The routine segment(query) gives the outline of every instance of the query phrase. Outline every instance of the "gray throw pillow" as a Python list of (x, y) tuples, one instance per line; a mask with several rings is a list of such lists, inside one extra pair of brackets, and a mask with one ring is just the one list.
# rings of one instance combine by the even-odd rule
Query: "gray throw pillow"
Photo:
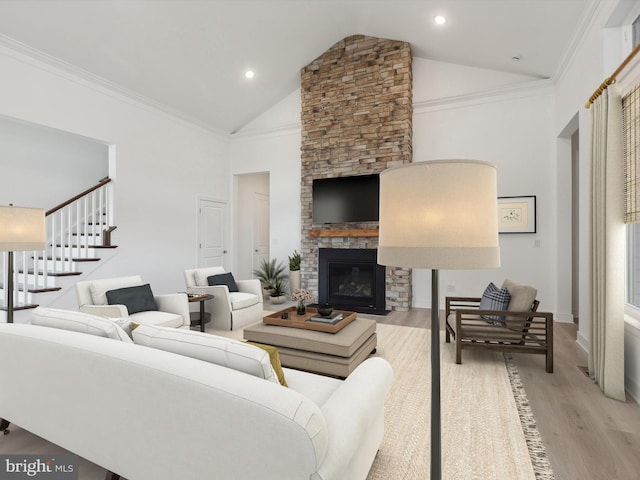
[(129, 315), (145, 311), (157, 311), (158, 308), (149, 284), (142, 285), (111, 290), (106, 292), (107, 301), (109, 305), (126, 305)]
[(207, 277), (208, 285), (210, 286), (227, 285), (229, 292), (238, 292), (239, 290), (236, 283), (232, 273), (228, 272), (226, 273), (214, 275)]
[[(487, 287), (484, 292), (481, 299), (479, 308), (482, 310), (507, 310), (509, 306), (511, 296), (508, 290), (505, 288), (498, 289), (492, 281)], [(505, 326), (504, 316), (492, 315), (482, 315), (483, 318), (493, 325), (500, 326)]]

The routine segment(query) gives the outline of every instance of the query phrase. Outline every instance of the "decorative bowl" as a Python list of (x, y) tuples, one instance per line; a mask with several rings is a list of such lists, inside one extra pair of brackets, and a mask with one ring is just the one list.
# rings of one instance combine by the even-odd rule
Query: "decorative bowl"
[(332, 314), (333, 308), (330, 304), (322, 304), (317, 307), (317, 310), (319, 314), (323, 316), (328, 316)]

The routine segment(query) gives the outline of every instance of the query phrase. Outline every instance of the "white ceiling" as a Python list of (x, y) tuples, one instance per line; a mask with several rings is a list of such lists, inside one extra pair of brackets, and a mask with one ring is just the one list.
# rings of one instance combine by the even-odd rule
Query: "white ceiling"
[[(0, 0), (0, 42), (21, 48), (55, 63), (64, 62), (65, 67), (161, 107), (213, 130), (232, 133), (299, 87), (299, 70), (344, 37), (359, 34), (410, 42), (414, 56), (429, 59), (529, 75), (533, 78), (552, 78), (561, 68), (594, 4), (592, 0), (204, 0)], [(431, 19), (437, 14), (444, 14), (449, 20), (444, 26), (436, 26)], [(255, 78), (249, 82), (242, 73), (249, 68), (255, 71)], [(514, 55), (521, 55), (521, 61), (511, 60)]]

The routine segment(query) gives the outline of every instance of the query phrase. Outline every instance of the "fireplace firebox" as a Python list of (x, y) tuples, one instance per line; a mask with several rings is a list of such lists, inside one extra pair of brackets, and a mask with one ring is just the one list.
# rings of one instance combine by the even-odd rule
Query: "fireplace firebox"
[(335, 308), (363, 313), (384, 314), (388, 313), (385, 309), (386, 298), (385, 291), (385, 267), (377, 264), (377, 249), (345, 249), (319, 248), (318, 289), (319, 303), (329, 303)]

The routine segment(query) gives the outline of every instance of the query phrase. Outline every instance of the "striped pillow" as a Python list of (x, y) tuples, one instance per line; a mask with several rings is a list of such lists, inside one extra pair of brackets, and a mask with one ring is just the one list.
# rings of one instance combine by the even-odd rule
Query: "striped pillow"
[[(480, 310), (507, 310), (510, 302), (511, 297), (509, 291), (505, 288), (498, 289), (492, 281), (484, 291), (479, 306)], [(494, 315), (482, 315), (483, 319), (487, 320), (489, 324), (500, 326), (505, 326), (504, 316)]]

